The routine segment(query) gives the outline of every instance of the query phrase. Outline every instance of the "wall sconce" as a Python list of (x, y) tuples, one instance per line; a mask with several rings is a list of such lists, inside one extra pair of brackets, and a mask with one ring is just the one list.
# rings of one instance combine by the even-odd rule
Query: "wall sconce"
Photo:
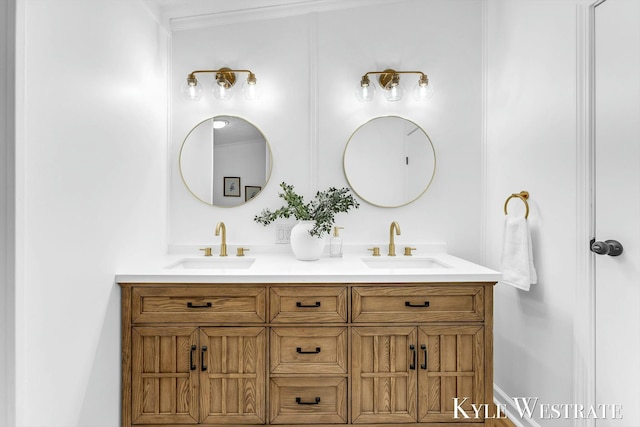
[(190, 73), (187, 77), (186, 82), (182, 88), (182, 92), (186, 99), (197, 101), (201, 99), (203, 92), (202, 84), (196, 79), (196, 74), (201, 73), (215, 73), (215, 80), (213, 81), (212, 90), (215, 97), (221, 100), (227, 100), (231, 99), (234, 93), (233, 88), (236, 82), (236, 73), (248, 73), (248, 77), (242, 86), (242, 91), (246, 99), (251, 100), (259, 99), (260, 95), (260, 89), (257, 83), (255, 74), (249, 70), (235, 70), (226, 67), (216, 70), (197, 70)]
[(404, 88), (400, 80), (400, 74), (419, 74), (418, 85), (413, 89), (414, 97), (418, 100), (425, 100), (431, 97), (433, 93), (433, 86), (429, 82), (427, 75), (419, 71), (396, 71), (392, 69), (387, 69), (383, 71), (376, 71), (368, 72), (363, 76), (356, 90), (356, 98), (362, 102), (371, 101), (375, 94), (375, 85), (370, 82), (369, 75), (374, 74), (379, 74), (378, 82), (380, 86), (384, 91), (385, 98), (391, 102), (400, 100), (404, 94)]

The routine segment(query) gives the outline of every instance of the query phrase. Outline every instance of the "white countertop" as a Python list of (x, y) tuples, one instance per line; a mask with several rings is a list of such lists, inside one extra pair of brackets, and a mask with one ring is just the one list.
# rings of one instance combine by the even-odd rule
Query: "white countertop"
[[(139, 261), (117, 273), (115, 278), (117, 283), (398, 283), (421, 282), (498, 282), (501, 278), (501, 273), (443, 252), (429, 252), (407, 257), (399, 253), (396, 257), (366, 255), (366, 251), (348, 252), (341, 258), (334, 258), (324, 255), (317, 261), (298, 261), (289, 251), (280, 251), (275, 253), (255, 251), (244, 257), (235, 257), (235, 247), (228, 257), (219, 257), (214, 247), (212, 258), (201, 255), (173, 254), (149, 260)], [(166, 268), (184, 260), (197, 263), (221, 263), (220, 268)], [(364, 260), (383, 263), (391, 261), (395, 264), (392, 269), (385, 266), (370, 268)], [(239, 262), (249, 263), (254, 260), (249, 268), (226, 268)], [(407, 268), (396, 266), (407, 261), (412, 265)], [(415, 264), (423, 261), (431, 266), (423, 268)]]

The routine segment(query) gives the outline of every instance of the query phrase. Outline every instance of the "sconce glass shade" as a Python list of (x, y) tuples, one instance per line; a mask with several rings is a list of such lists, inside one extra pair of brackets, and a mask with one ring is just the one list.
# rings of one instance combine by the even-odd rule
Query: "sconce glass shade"
[(429, 81), (425, 75), (419, 79), (418, 85), (416, 87), (413, 92), (415, 100), (423, 101), (429, 99), (433, 96), (433, 85)]
[(257, 85), (257, 81), (255, 75), (251, 72), (249, 76), (245, 82), (243, 82), (242, 91), (244, 95), (247, 100), (258, 100), (261, 95), (261, 87)]
[(431, 84), (424, 86), (419, 85), (415, 88), (414, 92), (414, 96), (416, 100), (423, 101), (428, 99), (432, 97), (433, 95), (433, 87)]
[(233, 97), (232, 86), (227, 83), (219, 80), (214, 82), (213, 87), (213, 93), (216, 99), (221, 100), (229, 100)]
[(374, 98), (375, 92), (375, 86), (371, 85), (367, 86), (364, 86), (358, 85), (355, 92), (356, 98), (361, 102), (366, 102), (370, 101)]
[(384, 91), (384, 95), (387, 101), (392, 102), (401, 100), (404, 94), (404, 89), (401, 83), (397, 81), (397, 83), (390, 85)]
[(375, 92), (375, 86), (370, 83), (369, 77), (365, 75), (362, 79), (360, 83), (357, 87), (355, 91), (355, 95), (357, 99), (361, 102), (366, 102), (370, 101), (374, 98)]
[(183, 97), (187, 100), (197, 101), (201, 99), (203, 92), (202, 85), (198, 83), (196, 79), (190, 80), (192, 79), (188, 79), (183, 84), (181, 90)]
[(404, 93), (404, 89), (400, 81), (400, 75), (396, 71), (391, 69), (388, 69), (381, 73), (378, 79), (381, 87), (384, 91), (384, 95), (387, 100), (391, 102), (395, 101), (399, 101), (403, 97)]

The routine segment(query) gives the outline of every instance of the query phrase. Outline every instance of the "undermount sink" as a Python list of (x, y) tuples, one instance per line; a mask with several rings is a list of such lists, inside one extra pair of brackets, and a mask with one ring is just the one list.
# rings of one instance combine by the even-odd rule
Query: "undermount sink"
[(177, 261), (164, 268), (171, 269), (194, 269), (211, 270), (234, 269), (249, 269), (253, 264), (256, 258), (185, 258)]
[(445, 268), (449, 268), (449, 266), (433, 258), (396, 257), (376, 257), (374, 258), (363, 258), (362, 260), (367, 267), (374, 269), (424, 269)]

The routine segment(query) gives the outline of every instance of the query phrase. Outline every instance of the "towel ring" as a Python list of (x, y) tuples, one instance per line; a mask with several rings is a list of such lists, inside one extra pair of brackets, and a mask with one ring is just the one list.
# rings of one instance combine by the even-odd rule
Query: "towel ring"
[(504, 206), (504, 212), (506, 216), (508, 213), (507, 209), (509, 201), (513, 198), (519, 198), (524, 203), (526, 210), (525, 215), (525, 219), (527, 219), (529, 214), (529, 206), (527, 200), (529, 197), (529, 193), (526, 191), (522, 191), (519, 193), (514, 193), (509, 196), (506, 200)]

